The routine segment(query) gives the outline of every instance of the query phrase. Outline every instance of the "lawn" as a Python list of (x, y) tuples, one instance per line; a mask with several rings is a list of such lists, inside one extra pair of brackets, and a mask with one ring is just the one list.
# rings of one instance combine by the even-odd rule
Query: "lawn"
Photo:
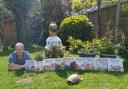
[[(74, 71), (70, 70), (58, 71), (51, 72), (37, 73), (22, 71), (8, 71), (8, 65), (7, 67), (8, 61), (8, 53), (1, 53), (0, 58), (0, 89), (128, 89), (128, 63), (125, 63), (125, 72), (123, 73), (108, 72), (104, 72), (86, 71)], [(82, 78), (83, 76), (84, 80), (78, 84), (76, 85), (69, 86), (66, 82), (67, 77), (71, 74), (73, 74), (74, 73), (78, 73)], [(32, 77), (32, 81), (28, 83), (18, 83), (16, 82), (24, 78), (29, 78), (27, 77)], [(34, 51), (29, 49), (32, 56), (33, 58), (35, 54), (35, 53), (41, 50), (41, 47), (40, 49), (34, 48)]]

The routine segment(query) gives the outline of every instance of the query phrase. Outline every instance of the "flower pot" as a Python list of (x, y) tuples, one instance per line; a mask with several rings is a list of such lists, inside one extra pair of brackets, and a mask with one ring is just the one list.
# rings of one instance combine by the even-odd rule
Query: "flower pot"
[(97, 55), (94, 53), (81, 53), (80, 52), (79, 57), (95, 57)]
[(116, 58), (116, 54), (102, 54), (101, 53), (100, 58)]

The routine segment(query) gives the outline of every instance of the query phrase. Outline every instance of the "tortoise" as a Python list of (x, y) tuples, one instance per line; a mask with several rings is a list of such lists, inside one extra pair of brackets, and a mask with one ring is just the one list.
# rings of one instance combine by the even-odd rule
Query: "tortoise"
[(82, 78), (78, 75), (77, 74), (73, 74), (69, 76), (67, 80), (67, 83), (70, 85), (77, 84), (82, 80), (84, 79)]

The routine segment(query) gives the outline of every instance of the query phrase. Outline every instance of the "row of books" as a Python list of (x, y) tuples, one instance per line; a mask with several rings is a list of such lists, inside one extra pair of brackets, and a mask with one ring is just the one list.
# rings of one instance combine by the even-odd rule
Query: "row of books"
[(113, 71), (118, 71), (123, 72), (124, 70), (123, 65), (123, 61), (121, 59), (111, 58), (98, 58), (100, 59), (94, 58), (51, 58), (49, 59), (45, 59), (42, 61), (30, 60), (26, 60), (26, 70), (29, 71), (38, 71), (42, 72), (40, 71), (53, 70), (51, 71), (59, 69), (63, 70), (66, 69), (83, 70), (97, 70), (106, 71), (104, 70)]

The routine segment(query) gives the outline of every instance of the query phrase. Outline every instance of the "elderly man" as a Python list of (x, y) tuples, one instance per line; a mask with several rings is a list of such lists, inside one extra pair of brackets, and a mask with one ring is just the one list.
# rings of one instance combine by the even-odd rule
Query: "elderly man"
[(15, 51), (9, 55), (9, 62), (8, 67), (9, 65), (9, 70), (18, 70), (26, 68), (25, 67), (25, 60), (30, 60), (30, 56), (28, 52), (26, 51), (24, 51), (24, 45), (21, 43), (17, 43), (15, 46)]

